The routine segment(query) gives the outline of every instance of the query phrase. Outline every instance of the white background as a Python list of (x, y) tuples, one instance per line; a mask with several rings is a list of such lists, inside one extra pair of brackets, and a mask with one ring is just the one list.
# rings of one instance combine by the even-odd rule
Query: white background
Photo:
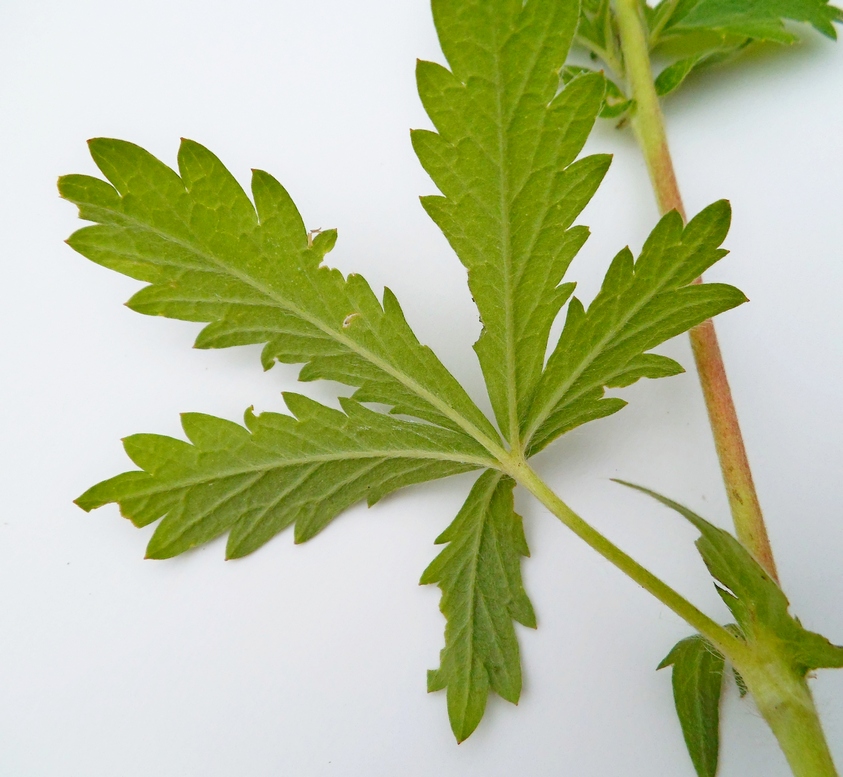
[[(395, 290), (418, 334), (488, 408), (471, 345), (480, 330), (458, 261), (416, 200), (435, 190), (410, 151), (408, 128), (429, 126), (414, 91), (414, 58), (440, 59), (426, 0), (322, 0), (230, 3), (188, 0), (4, 2), (0, 27), (0, 197), (3, 273), (0, 489), (0, 775), (11, 777), (420, 776), (693, 775), (672, 709), (669, 674), (653, 668), (688, 627), (572, 536), (535, 502), (519, 496), (532, 556), (522, 569), (541, 624), (537, 632), (519, 628), (526, 682), (518, 709), (493, 697), (478, 732), (458, 748), (449, 731), (443, 693), (425, 693), (425, 670), (436, 666), (443, 632), (438, 589), (416, 584), (436, 550), (431, 542), (456, 513), (473, 476), (410, 489), (372, 508), (353, 508), (309, 544), (294, 547), (289, 531), (243, 561), (224, 563), (222, 540), (166, 563), (141, 560), (152, 527), (137, 531), (110, 506), (87, 516), (70, 502), (91, 484), (130, 467), (118, 438), (141, 430), (179, 435), (178, 411), (203, 411), (238, 420), (247, 406), (281, 411), (280, 390), (297, 388), (294, 367), (261, 372), (257, 347), (214, 352), (190, 350), (199, 326), (137, 315), (121, 305), (139, 285), (88, 262), (61, 243), (78, 225), (73, 207), (57, 198), (54, 179), (63, 172), (96, 173), (83, 141), (99, 135), (132, 139), (172, 165), (180, 135), (205, 143), (246, 183), (251, 166), (269, 170), (289, 188), (310, 227), (339, 227), (340, 239), (330, 261)], [(733, 201), (732, 254), (710, 275), (742, 287), (753, 302), (721, 318), (718, 327), (783, 582), (802, 622), (843, 643), (843, 424), (839, 401), (843, 350), (843, 48), (808, 32), (807, 43), (699, 77), (666, 103), (676, 167), (690, 213), (723, 196)], [(667, 493), (725, 527), (730, 520), (687, 344), (683, 337), (662, 349), (691, 368), (688, 375), (627, 388), (628, 409), (569, 435), (537, 459), (537, 466), (572, 506), (715, 617), (728, 619), (692, 546), (696, 533), (677, 516), (607, 480), (618, 475)], [(589, 299), (609, 259), (625, 243), (637, 250), (657, 216), (644, 168), (630, 135), (602, 123), (588, 147), (617, 155), (605, 184), (581, 218), (594, 233), (569, 273)], [(754, 707), (731, 688), (724, 707), (723, 776), (789, 774), (784, 760)], [(843, 672), (826, 671), (815, 682), (816, 696), (838, 764), (843, 762)], [(336, 386), (310, 383), (298, 389), (332, 403)]]

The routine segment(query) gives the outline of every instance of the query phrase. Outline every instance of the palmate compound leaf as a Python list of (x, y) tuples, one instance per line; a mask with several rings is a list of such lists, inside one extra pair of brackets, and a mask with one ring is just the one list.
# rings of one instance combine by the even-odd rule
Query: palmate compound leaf
[(227, 558), (241, 557), (253, 551), (293, 523), (298, 543), (313, 537), (344, 509), (364, 499), (370, 505), (397, 488), (493, 464), (481, 446), (463, 434), (430, 425), (406, 421), (367, 409), (352, 399), (341, 400), (344, 414), (296, 394), (285, 394), (285, 401), (295, 417), (275, 413), (245, 414), (246, 427), (204, 414), (183, 414), (182, 421), (189, 443), (160, 435), (140, 434), (123, 440), (128, 455), (143, 471), (126, 472), (94, 486), (76, 501), (83, 509), (90, 510), (115, 501), (136, 526), (144, 526), (163, 517), (149, 543), (147, 557), (169, 558), (229, 531)]
[(843, 21), (843, 12), (825, 0), (678, 0), (662, 0), (650, 17), (662, 27), (660, 39), (705, 33), (713, 33), (720, 36), (734, 36), (785, 43), (793, 43), (798, 39), (786, 29), (784, 22), (790, 21), (807, 23), (829, 38), (836, 39), (837, 35), (833, 23)]
[(535, 614), (522, 584), (519, 557), (529, 555), (520, 517), (513, 511), (513, 480), (498, 472), (488, 471), (479, 478), (455, 520), (436, 542), (449, 544), (425, 571), (421, 579), (422, 584), (438, 583), (443, 591), (441, 609), (447, 620), (446, 645), (442, 652), (440, 669), (428, 672), (428, 690), (433, 691), (447, 688), (449, 718), (457, 740), (461, 742), (472, 733), (482, 718), (490, 688), (507, 701), (518, 703), (522, 682), (519, 649), (512, 620), (536, 628)]
[[(302, 379), (330, 378), (358, 387), (355, 400), (380, 402), (439, 427), (435, 433), (455, 437), (431, 456), (419, 456), (418, 445), (402, 446), (405, 433), (434, 434), (426, 427), (373, 414), (352, 401), (331, 423), (352, 428), (368, 412), (368, 427), (389, 421), (404, 429), (389, 456), (368, 432), (354, 431), (355, 450), (329, 450), (316, 475), (296, 480), (307, 468), (293, 430), (308, 427), (310, 416), (336, 412), (292, 398), (296, 422), (271, 414), (246, 419), (252, 433), (218, 419), (187, 415), (185, 428), (194, 445), (150, 435), (128, 438), (127, 447), (145, 471), (126, 473), (91, 489), (80, 501), (87, 509), (114, 500), (139, 523), (164, 517), (150, 553), (168, 556), (232, 528), (228, 552), (242, 556), (288, 522), (295, 522), (299, 539), (309, 537), (346, 505), (367, 496), (375, 498), (400, 485), (494, 463), (487, 453), (502, 454), (496, 431), (431, 352), (418, 343), (389, 291), (381, 305), (360, 276), (344, 277), (320, 265), (337, 234), (319, 234), (310, 246), (301, 218), (283, 188), (264, 172), (253, 174), (254, 206), (218, 160), (200, 145), (185, 140), (179, 154), (180, 177), (138, 147), (121, 141), (99, 140), (90, 144), (96, 161), (113, 185), (85, 176), (67, 176), (59, 182), (63, 196), (79, 205), (81, 217), (99, 223), (75, 233), (70, 245), (96, 262), (151, 284), (129, 301), (140, 312), (209, 323), (196, 342), (200, 348), (265, 342), (264, 361), (305, 362)], [(440, 133), (416, 133), (415, 146), (447, 197), (424, 201), (466, 263), (485, 329), (477, 348), (501, 425), (510, 435), (513, 408), (522, 434), (538, 389), (557, 379), (569, 382), (527, 453), (534, 453), (567, 429), (621, 408), (621, 400), (601, 400), (603, 388), (680, 372), (677, 363), (644, 351), (744, 299), (735, 289), (719, 286), (681, 287), (723, 254), (717, 249), (728, 222), (728, 208), (722, 204), (706, 212), (722, 215), (718, 227), (706, 233), (704, 217), (684, 234), (673, 215), (660, 224), (629, 279), (624, 254), (613, 264), (600, 297), (584, 316), (576, 302), (552, 361), (541, 378), (549, 327), (573, 289), (560, 278), (588, 232), (570, 225), (601, 180), (609, 159), (595, 156), (571, 164), (604, 100), (600, 75), (575, 79), (558, 98), (553, 94), (575, 24), (568, 5), (539, 0), (522, 3), (442, 0), (434, 6), (454, 73), (468, 73), (465, 93), (479, 87), (479, 101), (461, 99), (445, 68), (420, 67), (420, 85)], [(453, 727), (459, 739), (475, 728), (490, 689), (515, 702), (520, 689), (520, 664), (511, 620), (534, 625), (533, 614), (520, 583), (519, 558), (527, 549), (511, 500), (511, 481), (484, 474), (457, 519), (440, 539), (448, 544), (424, 577), (443, 588), (443, 610), (450, 617), (442, 667), (431, 675), (431, 689), (447, 685)], [(507, 99), (468, 138), (450, 145), (448, 110), (489, 115), (489, 94), (471, 60), (475, 54), (488, 63), (489, 52), (498, 65), (493, 92)], [(581, 359), (568, 370), (559, 368), (559, 353), (566, 349)], [(584, 349), (573, 344), (572, 321), (589, 337)], [(462, 229), (482, 242), (482, 256), (458, 235)], [(245, 462), (264, 469), (264, 476), (236, 469)], [(433, 159), (436, 148), (444, 153), (452, 174)], [(289, 503), (275, 499), (291, 484)], [(500, 19), (513, 26), (504, 42)], [(496, 165), (481, 159), (497, 148)], [(509, 195), (496, 205), (489, 192)], [(503, 371), (490, 355), (503, 355)], [(483, 207), (496, 206), (490, 221)]]
[(357, 275), (346, 277), (320, 264), (337, 239), (333, 230), (317, 235), (311, 242), (297, 209), (283, 187), (267, 173), (254, 170), (252, 179), (253, 205), (235, 179), (212, 153), (195, 142), (183, 140), (178, 155), (179, 175), (140, 147), (120, 140), (96, 139), (89, 143), (93, 158), (110, 183), (84, 175), (68, 175), (59, 180), (60, 195), (79, 206), (81, 218), (98, 223), (75, 232), (67, 242), (78, 252), (98, 263), (149, 284), (126, 303), (137, 312), (208, 323), (197, 338), (196, 346), (204, 349), (265, 342), (262, 360), (267, 369), (276, 361), (305, 364), (300, 376), (302, 380), (332, 379), (358, 388), (355, 399), (391, 405), (394, 410), (487, 440), (500, 439), (492, 426), (431, 350), (418, 342), (391, 291), (386, 290), (381, 304), (364, 279)]

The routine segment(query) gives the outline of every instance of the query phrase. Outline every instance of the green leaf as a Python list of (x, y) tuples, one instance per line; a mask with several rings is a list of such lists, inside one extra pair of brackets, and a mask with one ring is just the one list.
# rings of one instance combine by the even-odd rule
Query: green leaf
[(123, 441), (130, 458), (143, 470), (124, 473), (94, 486), (76, 501), (86, 512), (108, 503), (118, 503), (122, 513), (140, 527), (164, 517), (149, 542), (147, 557), (167, 559), (229, 531), (227, 558), (248, 555), (289, 525), (294, 524), (296, 543), (310, 539), (348, 506), (365, 499), (369, 505), (398, 488), (493, 464), (482, 447), (462, 434), (430, 425), (401, 420), (368, 409), (351, 399), (341, 399), (344, 413), (321, 405), (299, 394), (283, 395), (294, 416), (246, 411), (245, 427), (211, 416), (193, 413), (182, 415), (183, 427), (190, 443), (159, 435), (144, 434), (128, 437)]
[(665, 96), (679, 87), (685, 79), (696, 67), (701, 58), (700, 54), (682, 59), (663, 69), (655, 80), (655, 85), (656, 91), (659, 96)]
[(486, 471), (477, 481), (455, 520), (435, 542), (449, 544), (429, 566), (421, 578), (421, 584), (438, 583), (442, 590), (441, 609), (447, 620), (444, 648), (441, 653), (440, 669), (428, 673), (428, 691), (446, 689), (450, 722), (457, 740), (461, 742), (472, 733), (482, 718), (490, 689), (511, 703), (518, 703), (522, 682), (519, 649), (513, 621), (536, 628), (535, 613), (522, 585), (519, 557), (529, 555), (520, 517), (513, 511), (513, 480), (497, 472)]
[(602, 59), (617, 74), (623, 73), (620, 65), (621, 59), (615, 22), (610, 0), (583, 0), (580, 4), (580, 15), (576, 33), (575, 43), (589, 51), (593, 59)]
[[(721, 35), (736, 35), (758, 40), (793, 43), (797, 38), (784, 27), (784, 20), (807, 23), (834, 40), (837, 36), (833, 23), (843, 21), (840, 9), (829, 4), (827, 0), (680, 0), (663, 29), (662, 37), (705, 32), (711, 32)], [(670, 6), (668, 0), (663, 0), (661, 6)]]
[(699, 777), (715, 777), (718, 763), (720, 703), (723, 685), (724, 657), (709, 641), (700, 635), (695, 635), (678, 642), (659, 665), (658, 670), (672, 665), (672, 682), (675, 705), (689, 754)]
[(742, 633), (749, 642), (762, 641), (772, 646), (796, 674), (803, 676), (813, 669), (843, 667), (843, 647), (831, 644), (825, 637), (804, 629), (799, 621), (788, 613), (789, 604), (785, 594), (748, 552), (731, 534), (714, 526), (683, 506), (646, 488), (618, 480), (622, 484), (640, 491), (680, 513), (701, 532), (701, 536), (696, 545), (710, 573), (717, 583), (718, 592), (735, 617)]
[(707, 207), (683, 228), (681, 216), (674, 211), (663, 217), (648, 238), (636, 263), (628, 248), (620, 252), (611, 265), (599, 293), (587, 310), (575, 297), (569, 305), (565, 326), (532, 398), (522, 427), (529, 454), (534, 454), (563, 433), (583, 423), (616, 412), (626, 404), (620, 399), (603, 397), (605, 387), (628, 385), (641, 377), (662, 377), (683, 371), (675, 361), (645, 352), (715, 315), (747, 301), (742, 292), (728, 285), (692, 283), (698, 276), (727, 253), (719, 247), (728, 232), (731, 208), (724, 200)]
[(587, 41), (596, 43), (599, 47), (605, 47), (607, 37), (606, 32), (608, 21), (611, 16), (611, 6), (609, 0), (583, 0), (580, 4), (580, 15), (576, 32), (576, 40), (583, 39)]
[[(614, 81), (605, 77), (605, 89), (602, 106), (598, 114), (599, 118), (610, 119), (618, 118), (628, 111), (634, 101), (627, 97)], [(594, 73), (595, 71), (576, 65), (566, 65), (560, 71), (560, 83), (563, 87), (576, 78)]]
[(573, 287), (559, 282), (588, 234), (587, 228), (570, 226), (594, 193), (608, 168), (609, 157), (601, 154), (574, 162), (603, 103), (604, 79), (598, 74), (575, 79), (558, 95), (559, 70), (563, 66), (577, 22), (577, 4), (545, 0), (433, 0), (433, 12), (441, 44), (451, 69), (421, 61), (416, 72), (421, 99), (438, 132), (416, 130), (412, 141), (420, 161), (444, 196), (422, 197), (423, 206), (444, 233), (468, 271), (469, 285), (484, 327), (476, 348), (499, 426), (512, 445), (517, 443), (519, 423), (542, 369), (550, 328)]
[(699, 52), (679, 60), (662, 70), (654, 82), (658, 96), (665, 96), (678, 88), (691, 73), (713, 65), (727, 61), (748, 46), (747, 40), (730, 45), (719, 45), (712, 49)]
[(134, 295), (127, 305), (142, 313), (208, 323), (195, 343), (203, 349), (265, 342), (262, 360), (267, 369), (276, 361), (305, 364), (300, 376), (304, 380), (326, 378), (357, 387), (356, 399), (392, 405), (393, 410), (453, 429), (461, 429), (477, 439), (499, 439), (491, 424), (432, 352), (420, 344), (409, 327), (395, 297), (387, 289), (380, 303), (364, 279), (355, 274), (346, 278), (321, 263), (337, 238), (335, 230), (321, 233), (311, 242), (297, 209), (283, 187), (264, 171), (252, 172), (253, 205), (233, 177), (213, 154), (195, 142), (183, 140), (178, 154), (180, 176), (138, 146), (119, 140), (97, 139), (90, 142), (91, 155), (111, 185), (90, 176), (68, 175), (58, 181), (61, 195), (79, 206), (80, 217), (99, 222), (74, 233), (67, 242), (90, 260), (150, 284)]

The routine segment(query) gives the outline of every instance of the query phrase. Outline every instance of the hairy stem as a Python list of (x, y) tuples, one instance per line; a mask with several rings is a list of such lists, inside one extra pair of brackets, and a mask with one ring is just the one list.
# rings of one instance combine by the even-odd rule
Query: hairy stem
[[(774, 579), (778, 579), (772, 551), (752, 478), (747, 456), (713, 323), (709, 320), (689, 333), (725, 483), (738, 539)], [(742, 672), (761, 712), (777, 739), (795, 777), (838, 777), (809, 688), (804, 678), (798, 677), (782, 662), (766, 662), (753, 655), (743, 667), (741, 656), (731, 660)], [(625, 76), (635, 101), (632, 127), (645, 158), (661, 213), (674, 209), (686, 218), (670, 155), (661, 109), (654, 85), (641, 0), (614, 0), (625, 67)]]
[[(506, 463), (505, 471), (527, 489), (565, 525), (601, 555), (713, 643), (741, 673), (761, 713), (777, 739), (795, 777), (838, 777), (807, 681), (793, 670), (788, 661), (758, 642), (748, 645), (711, 619), (680, 594), (632, 558), (585, 521), (560, 499), (527, 463), (513, 459)], [(778, 641), (773, 639), (772, 646), (776, 648)]]
[[(774, 559), (749, 465), (746, 451), (713, 322), (708, 320), (690, 332), (691, 342), (738, 539), (774, 579), (778, 580)], [(640, 0), (614, 0), (625, 65), (625, 75), (635, 101), (632, 124), (635, 135), (644, 155), (660, 211), (664, 213), (675, 209), (686, 218), (674, 171), (658, 97), (655, 90)]]
[(710, 618), (677, 592), (633, 559), (585, 521), (560, 499), (526, 462), (513, 460), (506, 468), (507, 473), (528, 490), (564, 524), (586, 543), (712, 642), (716, 647), (734, 663), (739, 664), (746, 659), (748, 652), (747, 646), (728, 631)]
[(771, 655), (772, 661), (757, 660), (741, 670), (759, 710), (775, 735), (795, 777), (838, 777), (810, 690), (804, 678), (797, 676), (782, 662)]

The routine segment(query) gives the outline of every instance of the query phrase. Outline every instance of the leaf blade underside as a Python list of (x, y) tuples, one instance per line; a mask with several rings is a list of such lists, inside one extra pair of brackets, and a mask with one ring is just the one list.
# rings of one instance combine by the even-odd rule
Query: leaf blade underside
[(643, 377), (660, 377), (678, 374), (683, 369), (672, 359), (645, 352), (711, 317), (747, 301), (740, 291), (729, 285), (694, 283), (695, 279), (728, 252), (719, 248), (728, 230), (731, 212), (728, 202), (722, 200), (704, 209), (684, 227), (680, 215), (674, 211), (663, 217), (647, 239), (637, 262), (627, 248), (616, 256), (606, 275), (600, 291), (587, 310), (575, 297), (569, 304), (566, 323), (533, 395), (524, 425), (523, 438), (529, 442), (528, 454), (533, 455), (566, 431), (590, 420), (614, 413), (626, 404), (623, 400), (603, 397), (605, 388), (626, 386)]
[[(196, 344), (203, 348), (264, 343), (263, 363), (302, 363), (301, 380), (332, 379), (358, 389), (340, 413), (291, 394), (287, 402), (295, 417), (247, 414), (246, 428), (205, 416), (184, 416), (190, 444), (151, 434), (126, 439), (127, 452), (142, 469), (102, 482), (78, 500), (86, 510), (113, 501), (140, 526), (162, 518), (150, 543), (149, 556), (168, 557), (229, 531), (229, 557), (250, 553), (287, 525), (295, 524), (296, 541), (306, 541), (355, 500), (375, 501), (396, 487), (485, 467), (457, 518), (439, 539), (448, 545), (425, 572), (421, 582), (440, 584), (447, 626), (440, 668), (430, 675), (430, 690), (447, 687), (450, 722), (460, 742), (478, 726), (490, 690), (515, 703), (521, 691), (521, 668), (514, 621), (535, 627), (535, 615), (521, 583), (520, 558), (528, 553), (521, 522), (512, 505), (513, 481), (494, 469), (505, 452), (498, 432), (429, 349), (419, 344), (388, 289), (380, 302), (363, 279), (321, 265), (337, 237), (332, 230), (310, 240), (297, 210), (282, 186), (264, 172), (253, 172), (253, 204), (217, 158), (195, 142), (182, 141), (178, 174), (133, 144), (102, 139), (91, 142), (92, 155), (110, 183), (81, 175), (60, 179), (61, 194), (78, 205), (81, 217), (98, 223), (72, 235), (71, 246), (94, 261), (148, 283), (128, 304), (141, 313), (205, 322)], [(675, 216), (660, 223), (637, 265), (624, 253), (609, 270), (601, 298), (586, 311), (574, 300), (554, 358), (544, 365), (550, 327), (574, 289), (562, 278), (589, 231), (572, 223), (600, 184), (610, 159), (598, 155), (575, 161), (598, 112), (605, 109), (605, 79), (599, 74), (578, 75), (557, 95), (559, 76), (577, 21), (576, 8), (556, 0), (433, 0), (437, 24), (451, 71), (429, 63), (419, 64), (419, 92), (438, 132), (415, 131), (413, 147), (443, 195), (422, 200), (466, 267), (485, 330), (475, 345), (499, 427), (516, 448), (529, 438), (531, 456), (568, 429), (620, 409), (623, 400), (603, 397), (604, 389), (682, 371), (675, 361), (644, 351), (745, 298), (729, 286), (683, 287), (722, 255), (712, 237), (695, 253), (676, 236)], [(621, 330), (631, 322), (651, 326), (639, 293), (641, 284), (676, 303), (649, 335), (623, 339)], [(574, 372), (559, 367), (575, 333), (569, 326), (579, 316), (596, 334)], [(399, 420), (364, 408), (359, 402), (379, 402), (426, 423)], [(554, 396), (534, 429), (534, 403)], [(671, 260), (680, 260), (673, 274), (656, 272)], [(299, 450), (312, 433), (318, 452)], [(725, 235), (722, 203), (720, 224), (708, 231)], [(698, 219), (687, 235), (706, 231)], [(349, 434), (354, 443), (335, 448)]]
[(513, 620), (535, 629), (535, 615), (521, 580), (520, 557), (529, 555), (520, 516), (514, 511), (513, 494), (514, 481), (499, 472), (487, 471), (478, 479), (455, 520), (436, 541), (448, 544), (423, 573), (421, 584), (438, 584), (442, 591), (440, 607), (446, 618), (446, 636), (439, 669), (428, 672), (428, 691), (447, 689), (449, 719), (458, 742), (465, 741), (482, 719), (490, 689), (511, 703), (518, 703), (522, 681), (519, 649)]
[(420, 161), (443, 195), (422, 197), (423, 206), (443, 232), (468, 271), (470, 288), (484, 328), (475, 346), (500, 430), (512, 444), (517, 444), (519, 422), (543, 364), (550, 326), (572, 291), (572, 285), (559, 286), (565, 271), (587, 236), (587, 228), (570, 226), (600, 184), (609, 164), (608, 155), (593, 156), (574, 162), (603, 103), (604, 79), (599, 74), (578, 78), (557, 96), (559, 77), (577, 22), (577, 7), (554, 0), (530, 0), (525, 4), (508, 0), (433, 0), (434, 19), (450, 70), (429, 62), (420, 62), (416, 71), (420, 97), (437, 131), (413, 131), (413, 144)]
[(147, 558), (169, 558), (229, 531), (227, 559), (251, 553), (289, 525), (294, 524), (296, 543), (310, 539), (346, 508), (364, 499), (371, 505), (398, 488), (494, 464), (478, 444), (453, 431), (398, 419), (368, 409), (353, 400), (342, 400), (344, 413), (324, 406), (298, 394), (284, 394), (286, 403), (295, 416), (246, 412), (246, 427), (204, 414), (183, 414), (183, 426), (190, 443), (159, 435), (135, 435), (123, 441), (128, 454), (142, 470), (124, 473), (94, 486), (76, 501), (87, 511), (113, 502), (139, 527), (163, 518), (149, 542)]

